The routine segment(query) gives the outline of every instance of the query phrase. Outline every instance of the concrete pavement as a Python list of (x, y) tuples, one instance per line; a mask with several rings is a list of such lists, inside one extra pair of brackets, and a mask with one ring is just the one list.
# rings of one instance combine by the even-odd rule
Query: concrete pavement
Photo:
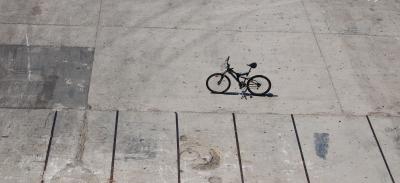
[[(0, 0), (0, 128), (1, 132), (0, 165), (1, 182), (110, 182), (194, 182), (332, 182), (398, 182), (400, 169), (398, 165), (399, 156), (400, 76), (400, 3), (396, 0), (266, 0), (233, 1), (213, 0), (156, 0), (152, 1), (128, 0), (76, 0), (72, 1), (18, 0)], [(229, 54), (234, 70), (246, 72), (248, 63), (257, 62), (258, 66), (252, 74), (265, 74), (272, 82), (272, 93), (278, 97), (248, 97), (246, 101), (236, 94), (240, 91), (234, 82), (228, 95), (213, 95), (206, 89), (205, 80), (211, 73), (220, 72), (223, 61)], [(178, 114), (177, 122), (174, 112)]]
[[(0, 114), (2, 152), (0, 157), (2, 174), (1, 182), (58, 182), (211, 182), (241, 182), (242, 177), (245, 182), (309, 182), (355, 182), (392, 182), (391, 177), (398, 181), (399, 176), (396, 162), (398, 158), (398, 135), (396, 130), (399, 124), (397, 118), (378, 116), (345, 116), (319, 115), (295, 115), (292, 120), (290, 115), (244, 114), (235, 114), (235, 119), (231, 113), (176, 113), (165, 112), (99, 111), (86, 111), (66, 110), (55, 112), (43, 110), (2, 109)], [(370, 127), (368, 119), (372, 122)]]

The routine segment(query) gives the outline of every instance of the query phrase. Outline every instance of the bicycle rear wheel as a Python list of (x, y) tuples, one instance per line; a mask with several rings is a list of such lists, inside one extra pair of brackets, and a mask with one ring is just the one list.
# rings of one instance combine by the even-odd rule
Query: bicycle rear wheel
[(247, 88), (252, 95), (259, 96), (263, 96), (267, 94), (270, 90), (271, 88), (271, 84), (270, 80), (266, 77), (262, 75), (255, 75), (248, 80), (247, 84)]
[(227, 76), (220, 73), (214, 73), (207, 78), (206, 85), (209, 90), (213, 93), (217, 93), (219, 94), (224, 93), (230, 88), (231, 82), (229, 78)]

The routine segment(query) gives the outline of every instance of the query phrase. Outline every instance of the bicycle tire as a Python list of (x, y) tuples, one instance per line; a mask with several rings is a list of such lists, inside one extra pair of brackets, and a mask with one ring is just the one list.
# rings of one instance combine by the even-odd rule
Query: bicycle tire
[[(256, 76), (252, 76), (248, 81), (247, 84), (247, 88), (252, 95), (259, 96), (265, 96), (270, 90), (272, 86), (271, 82), (266, 76), (260, 75), (254, 75)], [(268, 85), (267, 89), (261, 92), (256, 92), (251, 89), (250, 84), (254, 84), (252, 82), (256, 81), (258, 83), (255, 79), (257, 78), (261, 78), (266, 80), (268, 84)], [(259, 87), (258, 84), (257, 87)]]
[[(213, 93), (221, 94), (226, 92), (230, 87), (231, 86), (231, 82), (229, 78), (227, 76), (220, 73), (215, 73), (211, 75), (207, 78), (206, 83), (206, 85), (208, 89), (209, 90)], [(216, 77), (214, 76), (218, 76), (218, 75), (226, 79), (228, 83), (228, 86), (224, 89), (222, 91), (218, 91), (214, 90), (211, 88), (209, 83), (211, 78)]]

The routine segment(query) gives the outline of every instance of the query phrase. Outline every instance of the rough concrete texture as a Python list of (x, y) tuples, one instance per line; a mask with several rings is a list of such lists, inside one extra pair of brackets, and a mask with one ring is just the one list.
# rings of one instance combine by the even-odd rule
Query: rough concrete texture
[[(379, 182), (384, 183), (391, 182), (390, 176), (383, 160), (384, 155), (394, 178), (398, 180), (398, 148), (397, 117), (372, 116), (371, 120), (374, 128), (370, 128), (367, 117), (320, 115), (294, 115), (301, 147), (298, 143), (295, 130), (290, 115), (246, 114), (236, 114), (237, 136), (235, 134), (234, 119), (231, 113), (178, 113), (178, 129), (174, 114), (169, 112), (141, 112), (121, 111), (116, 119), (116, 112), (64, 110), (57, 112), (56, 122), (52, 121), (54, 113), (47, 110), (24, 110), (9, 109), (1, 111), (1, 135), (2, 181), (7, 182), (84, 182), (94, 183), (101, 182), (174, 182), (180, 179), (183, 182), (202, 182), (215, 183), (228, 182), (237, 183), (241, 182), (240, 168), (242, 168), (244, 182), (307, 182), (305, 171), (301, 158), (302, 152), (311, 182), (334, 182), (338, 181), (346, 183), (358, 182), (373, 183)], [(372, 129), (376, 134), (383, 150), (382, 155), (374, 138)], [(53, 134), (50, 139), (52, 124), (55, 124)], [(114, 133), (117, 118), (118, 122), (117, 134)], [(115, 144), (115, 157), (113, 154)], [(239, 152), (236, 139), (240, 148)], [(179, 141), (179, 152), (177, 145)]]
[(298, 129), (301, 145), (303, 149), (305, 161), (309, 172), (311, 182), (325, 182), (323, 183), (338, 182), (349, 183), (353, 182), (376, 183), (376, 182), (387, 183), (391, 182), (390, 177), (383, 161), (375, 140), (369, 126), (367, 119), (363, 117), (329, 116), (304, 116), (296, 115), (295, 119)]
[(130, 182), (140, 183), (157, 182), (175, 182), (178, 180), (177, 175), (177, 160), (175, 117), (174, 117), (173, 113), (139, 113), (121, 112), (119, 117), (115, 159), (114, 181), (119, 183)]
[(357, 114), (383, 114), (400, 115), (400, 95), (396, 92), (400, 90), (400, 78), (399, 74), (400, 64), (399, 60), (400, 56), (400, 41), (390, 37), (374, 37), (358, 36), (336, 35), (319, 35), (318, 38), (320, 45), (328, 66), (340, 101), (344, 111), (350, 111)]
[[(308, 171), (312, 182), (368, 182), (381, 183), (392, 182), (382, 157), (386, 158), (395, 181), (399, 182), (397, 118), (400, 114), (400, 64), (400, 2), (396, 0), (209, 0), (52, 0), (0, 0), (0, 108), (16, 108), (8, 110), (0, 110), (1, 133), (8, 134), (0, 138), (0, 182), (92, 182), (177, 182), (180, 177), (182, 182), (241, 183), (239, 160), (231, 112), (236, 112), (244, 182), (307, 182), (304, 172)], [(229, 54), (235, 71), (246, 71), (248, 63), (257, 62), (258, 66), (252, 74), (265, 74), (272, 82), (272, 92), (276, 97), (248, 97), (241, 100), (240, 91), (234, 81), (228, 95), (213, 95), (206, 89), (205, 80), (211, 73), (220, 72), (223, 61)], [(52, 110), (59, 110), (51, 147), (47, 149), (50, 138)], [(370, 115), (371, 123), (382, 148), (380, 152), (365, 115)], [(299, 146), (289, 114), (294, 114), (298, 126)], [(114, 135), (116, 110), (120, 110), (120, 130)], [(178, 112), (181, 136), (176, 136), (174, 112)], [(303, 148), (307, 170), (302, 165), (300, 148)], [(111, 164), (114, 157), (114, 170)], [(181, 165), (178, 173), (178, 161)], [(32, 110), (40, 108), (49, 110)]]
[[(227, 3), (220, 1), (175, 1), (171, 2), (161, 1), (143, 2), (142, 1), (103, 1), (95, 59), (98, 62), (94, 66), (89, 102), (94, 109), (120, 109), (146, 111), (183, 111), (210, 112), (231, 111), (261, 113), (294, 113), (301, 114), (334, 113), (358, 114), (379, 113), (398, 115), (399, 111), (396, 92), (399, 85), (397, 72), (400, 68), (396, 62), (399, 40), (396, 33), (400, 30), (398, 23), (398, 2), (394, 1), (349, 1), (332, 2), (320, 0), (294, 1), (259, 1), (249, 2), (235, 1)], [(254, 98), (245, 102), (236, 96), (211, 95), (204, 85), (208, 75), (219, 71), (224, 58), (230, 54), (232, 66), (239, 70), (247, 70), (245, 64), (256, 61), (259, 65), (254, 74), (266, 74), (272, 81), (272, 93), (280, 96), (276, 98)], [(231, 92), (239, 92), (234, 82)]]
[(0, 106), (14, 108), (85, 108), (86, 106), (89, 83), (93, 59), (93, 50), (88, 48), (53, 47), (31, 46), (3, 45), (0, 49)]
[(257, 0), (245, 1), (235, 0), (227, 2), (221, 0), (215, 1), (208, 0), (202, 1), (193, 0), (185, 1), (182, 0), (168, 1), (159, 0), (146, 2), (142, 1), (112, 0), (104, 0), (101, 21), (101, 26), (157, 27), (192, 29), (229, 30), (260, 31), (280, 31), (309, 32), (310, 28), (307, 22), (307, 17), (303, 9), (301, 1), (261, 1)]
[[(95, 59), (98, 64), (94, 64), (89, 99), (89, 104), (96, 109), (114, 109), (118, 108), (145, 111), (152, 111), (156, 110), (165, 111), (175, 110), (182, 111), (208, 111), (212, 112), (225, 111), (237, 111), (254, 113), (259, 112), (285, 113), (287, 110), (298, 113), (304, 113), (315, 112), (319, 113), (340, 112), (340, 108), (314, 39), (311, 33), (288, 34), (284, 33), (270, 33), (270, 34), (242, 32), (221, 32), (197, 30), (193, 31), (179, 30), (162, 30), (122, 28), (103, 28), (100, 34), (99, 46), (96, 52)], [(236, 69), (243, 71), (249, 69), (245, 64), (255, 61), (259, 63), (258, 68), (254, 70), (254, 74), (266, 74), (271, 78), (273, 87), (272, 92), (278, 94), (278, 98), (255, 97), (246, 101), (235, 95), (212, 95), (205, 86), (205, 79), (214, 72), (221, 72), (220, 67), (228, 52), (231, 56), (231, 63)], [(232, 83), (231, 92), (240, 92), (236, 83)], [(131, 47), (138, 48), (132, 51)], [(146, 49), (153, 46), (155, 49)], [(308, 91), (315, 88), (314, 92)], [(294, 87), (299, 85), (303, 87)]]
[(240, 183), (240, 169), (238, 161), (237, 151), (235, 141), (234, 126), (232, 120), (232, 115), (226, 114), (207, 114), (185, 113), (179, 116), (179, 130), (181, 169), (181, 178), (184, 183), (197, 182), (220, 183), (225, 182)]
[(45, 24), (68, 25), (79, 25), (83, 26), (88, 25), (96, 25), (98, 13), (100, 5), (100, 0), (77, 0), (71, 1), (55, 0), (51, 1), (31, 0), (22, 0), (18, 1), (10, 0), (1, 0), (0, 3), (1, 10), (0, 17), (0, 23), (39, 24)]
[(35, 182), (39, 183), (41, 181), (41, 177), (45, 163), (46, 153), (51, 131), (54, 113), (49, 110), (13, 110), (1, 109), (0, 112), (0, 182), (5, 183), (22, 183)]
[(399, 36), (400, 34), (399, 30), (400, 24), (400, 15), (398, 14), (400, 7), (398, 0), (372, 1), (367, 0), (365, 1), (356, 1), (340, 0), (336, 1), (322, 0), (304, 0), (305, 7), (309, 15), (311, 25), (312, 25), (317, 33), (339, 33), (355, 35), (372, 35), (395, 36)]
[(371, 122), (381, 146), (384, 153), (389, 166), (393, 175), (395, 181), (398, 182), (400, 181), (400, 166), (398, 162), (400, 161), (400, 117), (388, 117), (374, 116), (370, 117)]
[(0, 44), (11, 45), (24, 45), (31, 44), (29, 45), (53, 46), (86, 47), (94, 47), (95, 41), (96, 27), (90, 26), (68, 26), (38, 25), (16, 24), (1, 24), (0, 29)]
[[(39, 45), (92, 47), (96, 49), (95, 60), (89, 100), (90, 107), (101, 110), (118, 109), (146, 111), (175, 111), (214, 112), (229, 111), (258, 113), (337, 114), (341, 113), (362, 115), (379, 113), (399, 115), (397, 88), (399, 79), (397, 73), (399, 67), (396, 61), (399, 44), (399, 4), (396, 0), (378, 1), (358, 1), (296, 0), (264, 1), (255, 0), (243, 2), (238, 0), (229, 2), (221, 1), (168, 1), (158, 0), (149, 2), (120, 0), (116, 1), (106, 0), (75, 1), (66, 3), (61, 1), (47, 2), (35, 0), (14, 1), (2, 0), (0, 19), (0, 43), (5, 44), (26, 44), (27, 40), (30, 44)], [(226, 55), (232, 55), (232, 65), (239, 70), (247, 70), (245, 64), (255, 61), (260, 64), (254, 73), (266, 74), (272, 80), (273, 86), (271, 92), (279, 96), (275, 98), (255, 98), (245, 101), (234, 95), (230, 96), (211, 95), (205, 87), (204, 81), (209, 74), (220, 71), (219, 67)], [(240, 92), (233, 85), (231, 92)]]
[(300, 154), (292, 122), (289, 115), (261, 115), (237, 114), (236, 119), (238, 135), (240, 142), (241, 157), (244, 171), (245, 182), (252, 182), (256, 183), (269, 182), (307, 183), (306, 179)]
[(53, 137), (50, 151), (49, 158), (43, 180), (50, 183), (78, 182), (95, 183), (109, 181), (109, 174), (111, 167), (114, 134), (115, 112), (97, 112), (93, 111), (89, 112), (81, 111), (62, 111), (58, 112), (57, 119), (55, 124)]

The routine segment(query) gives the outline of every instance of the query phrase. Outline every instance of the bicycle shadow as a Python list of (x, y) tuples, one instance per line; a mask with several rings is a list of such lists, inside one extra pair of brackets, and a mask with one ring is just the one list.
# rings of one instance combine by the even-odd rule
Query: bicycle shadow
[[(260, 96), (256, 96), (246, 92), (247, 93), (242, 94), (245, 96), (254, 97), (278, 97), (278, 95), (274, 95), (273, 93), (268, 93), (264, 95)], [(224, 93), (212, 93), (212, 94), (227, 95), (242, 95), (241, 91), (240, 93), (238, 92), (226, 92)]]

